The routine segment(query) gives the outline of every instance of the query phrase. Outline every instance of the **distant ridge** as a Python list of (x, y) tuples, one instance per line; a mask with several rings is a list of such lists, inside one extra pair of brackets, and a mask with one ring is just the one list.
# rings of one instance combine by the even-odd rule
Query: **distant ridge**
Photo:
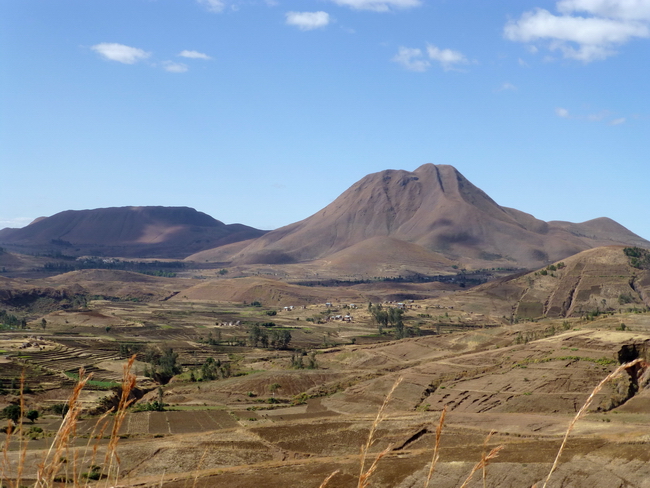
[(452, 166), (425, 164), (414, 171), (388, 170), (368, 175), (353, 185), (329, 205), (306, 219), (269, 232), (238, 224), (228, 225), (192, 208), (155, 206), (102, 208), (90, 210), (70, 210), (37, 219), (23, 229), (0, 229), (0, 246), (19, 253), (49, 253), (53, 251), (72, 256), (88, 255), (133, 258), (183, 259), (243, 265), (309, 263), (336, 268), (341, 274), (353, 269), (355, 274), (381, 276), (388, 263), (398, 275), (400, 265), (406, 274), (425, 269), (429, 272), (453, 272), (453, 268), (536, 268), (595, 247), (614, 245), (650, 247), (650, 243), (614, 221), (603, 217), (580, 223), (558, 221), (544, 222), (527, 213), (499, 205)]
[[(403, 241), (419, 246), (440, 261), (443, 257), (471, 267), (497, 266), (534, 268), (594, 247), (619, 244), (649, 247), (650, 243), (610, 219), (601, 218), (578, 224), (566, 222), (545, 222), (521, 211), (500, 206), (485, 193), (470, 182), (452, 166), (425, 164), (414, 171), (388, 170), (368, 175), (353, 185), (328, 206), (306, 219), (270, 232), (244, 246), (230, 246), (231, 254), (219, 253), (219, 259), (238, 264), (281, 264), (314, 261), (335, 254), (342, 260), (341, 253), (366, 240), (380, 236), (393, 238), (382, 242), (390, 246)], [(368, 250), (367, 259), (371, 259), (372, 253)]]
[(642, 309), (650, 306), (650, 271), (647, 266), (633, 267), (622, 246), (608, 246), (587, 250), (564, 259), (559, 263), (531, 272), (501, 279), (478, 286), (467, 292), (459, 299), (466, 303), (489, 303), (493, 314), (500, 314), (520, 319), (535, 319), (543, 317), (574, 317), (583, 316), (593, 312), (619, 311), (638, 307)]
[(26, 227), (18, 229), (7, 228), (0, 230), (0, 244), (20, 252), (58, 249), (62, 254), (75, 255), (87, 254), (106, 256), (173, 258), (179, 259), (203, 250), (261, 236), (266, 232), (240, 224), (227, 225), (203, 213), (188, 207), (145, 206), (141, 207), (116, 207), (87, 210), (70, 210), (58, 213), (50, 217), (38, 218)]

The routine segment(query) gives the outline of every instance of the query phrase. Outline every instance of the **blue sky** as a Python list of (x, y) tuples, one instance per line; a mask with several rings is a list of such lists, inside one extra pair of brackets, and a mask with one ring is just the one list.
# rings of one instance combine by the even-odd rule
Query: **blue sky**
[(2, 183), (1, 226), (21, 227), (33, 219), (66, 210), (131, 205), (179, 205), (193, 207), (225, 222), (270, 229), (300, 220), (321, 209), (364, 175), (386, 169), (414, 169), (425, 163), (451, 164), (498, 203), (533, 214), (543, 220), (583, 221), (606, 215), (650, 240), (647, 197), (650, 145), (650, 0), (294, 0), (0, 0), (0, 176)]

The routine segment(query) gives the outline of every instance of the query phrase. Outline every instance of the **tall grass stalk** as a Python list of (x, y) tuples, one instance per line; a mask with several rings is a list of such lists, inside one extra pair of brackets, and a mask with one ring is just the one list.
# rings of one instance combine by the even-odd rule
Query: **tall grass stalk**
[[(196, 488), (197, 480), (198, 482), (199, 472), (203, 464), (203, 463), (208, 451), (208, 446), (206, 446), (197, 466), (195, 469), (194, 482), (193, 480), (192, 488)], [(162, 484), (162, 479), (161, 482)]]
[(497, 457), (499, 453), (505, 446), (502, 445), (495, 448), (490, 451), (487, 455), (483, 455), (481, 460), (475, 465), (460, 488), (465, 488), (469, 483), (473, 477), (476, 472), (480, 469), (484, 469), (491, 461)]
[(64, 452), (67, 453), (76, 433), (76, 428), (81, 410), (79, 398), (82, 390), (91, 375), (85, 375), (85, 371), (82, 367), (79, 371), (79, 380), (74, 389), (68, 402), (68, 410), (45, 457), (38, 467), (35, 488), (47, 488), (53, 486), (54, 480), (61, 468), (65, 460), (63, 456)]
[[(109, 424), (108, 417), (113, 411), (115, 409), (111, 408), (100, 417), (93, 428), (93, 429), (86, 445), (82, 459), (83, 464), (86, 464), (91, 467), (95, 465), (99, 444), (99, 440), (103, 438), (105, 432)], [(91, 443), (93, 443), (91, 452), (90, 459), (87, 459), (87, 454), (91, 447)], [(89, 486), (90, 482), (90, 478), (87, 478), (85, 488)]]
[(387, 447), (386, 449), (378, 454), (369, 469), (364, 472), (369, 450), (375, 441), (375, 434), (378, 426), (384, 419), (386, 415), (385, 410), (394, 392), (404, 378), (399, 377), (395, 382), (382, 404), (372, 425), (366, 442), (361, 449), (361, 453), (360, 472), (358, 482), (358, 488), (366, 488), (369, 483), (369, 479), (377, 468), (378, 461), (387, 454), (392, 446)]
[(428, 488), (431, 479), (435, 470), (435, 468), (439, 458), (439, 449), (442, 430), (447, 410), (447, 405), (445, 405), (442, 411), (436, 431), (435, 445), (430, 468), (423, 488)]
[[(108, 416), (112, 413), (112, 409), (101, 416), (95, 424), (88, 442), (83, 450), (74, 448), (77, 427), (82, 409), (80, 398), (81, 393), (91, 376), (82, 367), (79, 371), (79, 380), (75, 386), (67, 404), (67, 411), (48, 449), (37, 466), (35, 488), (50, 488), (62, 482), (66, 487), (70, 484), (75, 488), (81, 487), (79, 468), (89, 463), (92, 469), (96, 459), (100, 441), (109, 425)], [(21, 488), (25, 468), (28, 440), (24, 435), (23, 419), (26, 411), (25, 404), (24, 387), (25, 381), (23, 372), (20, 385), (20, 403), (21, 415), (19, 421), (15, 425), (9, 420), (0, 463), (0, 486), (5, 486), (5, 482), (9, 483), (8, 488)], [(128, 407), (131, 403), (130, 396), (135, 384), (135, 376), (131, 372), (135, 357), (134, 355), (125, 365), (119, 403), (114, 415), (111, 433), (100, 477), (106, 479), (106, 487), (117, 482), (119, 475), (119, 457), (117, 453), (117, 444), (119, 440), (119, 431), (125, 419)], [(15, 474), (10, 478), (11, 465), (9, 458), (9, 449), (12, 442), (18, 435), (19, 448), (16, 463)], [(83, 486), (90, 487), (89, 476)], [(68, 461), (72, 452), (72, 462)], [(96, 440), (91, 448), (92, 439)]]
[(319, 488), (325, 488), (326, 486), (333, 477), (340, 472), (340, 470), (336, 470), (330, 474), (319, 486)]
[(26, 411), (24, 397), (25, 374), (23, 369), (20, 380), (20, 417), (18, 421), (17, 428), (10, 418), (6, 429), (6, 438), (3, 448), (2, 463), (0, 467), (0, 487), (4, 485), (5, 480), (9, 481), (8, 474), (10, 470), (10, 464), (8, 455), (9, 451), (9, 447), (14, 434), (17, 434), (19, 445), (19, 456), (15, 480), (13, 484), (14, 488), (20, 488), (27, 450), (27, 442), (24, 438), (23, 419)]
[(10, 466), (8, 457), (9, 447), (11, 441), (13, 430), (13, 426), (11, 420), (9, 420), (6, 429), (6, 435), (2, 453), (2, 463), (0, 466), (0, 486), (3, 486), (4, 481), (7, 477)]
[(120, 459), (117, 453), (117, 446), (119, 439), (119, 432), (122, 426), (126, 416), (128, 408), (135, 399), (130, 399), (131, 393), (136, 385), (136, 376), (131, 371), (137, 355), (133, 355), (124, 366), (123, 373), (120, 399), (118, 405), (114, 418), (113, 426), (104, 462), (106, 469), (106, 487), (110, 486), (111, 475), (114, 470), (113, 480), (115, 484), (119, 477), (119, 469)]
[(24, 416), (26, 412), (24, 396), (25, 372), (23, 368), (20, 380), (20, 415), (18, 431), (19, 441), (19, 446), (20, 458), (18, 462), (16, 481), (16, 488), (20, 488), (27, 450), (27, 442), (24, 438)]
[(553, 464), (542, 487), (542, 488), (546, 488), (547, 484), (556, 468), (569, 436), (575, 425), (580, 418), (584, 416), (587, 410), (592, 403), (596, 395), (600, 392), (607, 382), (619, 375), (624, 371), (639, 364), (643, 363), (643, 359), (639, 358), (627, 363), (623, 364), (603, 379), (595, 388), (589, 396), (584, 404), (577, 413), (569, 425), (564, 437), (563, 441), (559, 449)]
[(496, 431), (492, 430), (488, 435), (485, 440), (483, 445), (482, 458), (484, 462), (482, 469), (483, 488), (487, 488), (487, 468), (486, 457), (487, 445), (492, 436)]

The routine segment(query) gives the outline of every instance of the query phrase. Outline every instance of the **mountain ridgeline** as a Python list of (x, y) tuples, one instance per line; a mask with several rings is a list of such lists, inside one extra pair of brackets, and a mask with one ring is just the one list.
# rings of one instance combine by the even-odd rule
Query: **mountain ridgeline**
[(581, 223), (558, 221), (544, 222), (524, 212), (499, 205), (451, 166), (426, 164), (413, 171), (388, 170), (368, 175), (353, 185), (329, 205), (306, 219), (269, 232), (238, 224), (227, 225), (203, 213), (187, 207), (126, 207), (62, 212), (50, 217), (38, 219), (23, 229), (0, 229), (0, 245), (21, 253), (56, 249), (70, 255), (119, 256), (137, 258), (184, 258), (188, 260), (227, 263), (234, 265), (308, 263), (344, 263), (350, 267), (360, 262), (401, 264), (430, 263), (433, 268), (468, 267), (536, 268), (592, 248), (610, 245), (650, 247), (650, 243), (608, 218), (599, 218)]
[(50, 217), (40, 218), (23, 228), (0, 230), (0, 242), (9, 249), (19, 252), (42, 252), (54, 250), (69, 255), (118, 256), (140, 258), (182, 258), (199, 251), (261, 236), (266, 232), (240, 224), (227, 225), (206, 214), (187, 207), (144, 206), (140, 207), (118, 207), (76, 211), (70, 210), (58, 213)]
[(514, 267), (535, 268), (591, 248), (607, 245), (628, 245), (648, 247), (650, 243), (608, 218), (600, 218), (577, 224), (559, 221), (545, 222), (521, 211), (500, 206), (485, 193), (474, 185), (452, 166), (425, 164), (414, 171), (390, 170), (368, 175), (352, 186), (329, 205), (306, 219), (270, 232), (244, 246), (236, 245), (205, 253), (200, 257), (242, 264), (266, 263), (275, 264), (303, 262), (329, 258), (350, 252), (367, 242), (373, 242), (372, 249), (365, 245), (364, 254), (367, 258), (374, 251), (379, 259), (387, 253), (387, 248), (404, 249), (407, 242), (409, 252), (428, 253), (432, 261), (445, 258), (470, 267)]

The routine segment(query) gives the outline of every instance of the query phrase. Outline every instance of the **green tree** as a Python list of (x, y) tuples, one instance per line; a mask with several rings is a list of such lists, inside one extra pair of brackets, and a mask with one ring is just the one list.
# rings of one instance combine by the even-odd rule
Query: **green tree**
[(154, 378), (161, 383), (166, 384), (174, 376), (182, 372), (181, 366), (177, 363), (178, 357), (178, 353), (175, 353), (172, 348), (166, 348), (163, 352), (158, 362)]
[(217, 378), (218, 372), (220, 366), (220, 362), (216, 361), (212, 357), (208, 357), (204, 363), (201, 367), (201, 379), (204, 381), (208, 381), (213, 380)]
[(303, 357), (303, 353), (299, 351), (292, 355), (291, 360), (291, 367), (292, 367), (296, 369), (302, 369), (304, 368)]
[(42, 317), (41, 324), (42, 329), (46, 329), (47, 323), (46, 319)]
[(369, 310), (374, 320), (377, 325), (380, 332), (381, 333), (383, 329), (388, 326), (389, 318), (388, 312), (382, 309), (381, 303), (376, 305), (370, 305)]
[(262, 334), (262, 330), (260, 326), (257, 324), (255, 324), (250, 327), (248, 337), (249, 344), (253, 347), (257, 347), (259, 342), (260, 342)]
[(9, 405), (2, 410), (2, 417), (9, 419), (14, 423), (18, 423), (22, 414), (22, 411), (20, 405)]
[(307, 362), (307, 369), (318, 369), (318, 365), (315, 357), (315, 353), (313, 352), (308, 355)]
[(39, 412), (36, 410), (29, 410), (26, 414), (26, 418), (32, 422), (33, 424), (39, 417)]
[(58, 403), (51, 406), (52, 411), (56, 414), (60, 415), (63, 417), (65, 417), (69, 409), (69, 407), (67, 403)]
[(270, 346), (276, 349), (287, 349), (292, 339), (290, 331), (286, 330), (279, 331), (275, 330), (272, 330), (269, 337)]

